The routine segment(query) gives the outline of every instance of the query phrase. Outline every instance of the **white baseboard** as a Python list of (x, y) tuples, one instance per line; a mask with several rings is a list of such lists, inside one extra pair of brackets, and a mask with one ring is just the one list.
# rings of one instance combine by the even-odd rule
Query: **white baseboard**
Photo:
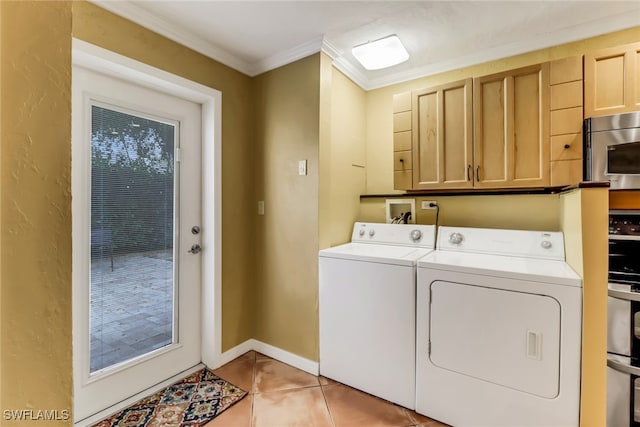
[(258, 352), (277, 360), (316, 376), (319, 374), (319, 363), (271, 345), (267, 344), (255, 339), (250, 339), (232, 348), (221, 354), (218, 360), (217, 366), (209, 368), (215, 369), (233, 360), (239, 356), (251, 350)]
[(216, 369), (225, 364), (235, 359), (245, 353), (249, 351), (254, 350), (252, 343), (253, 339), (250, 339), (228, 350), (221, 354), (216, 359), (216, 363), (212, 366), (208, 367), (212, 369)]

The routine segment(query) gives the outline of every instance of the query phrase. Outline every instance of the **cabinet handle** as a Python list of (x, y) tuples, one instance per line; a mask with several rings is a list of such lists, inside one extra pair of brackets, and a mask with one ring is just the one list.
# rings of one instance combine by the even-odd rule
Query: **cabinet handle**
[(476, 181), (479, 182), (480, 182), (480, 178), (479, 173), (480, 169), (480, 165), (479, 164), (476, 168)]
[(570, 144), (565, 144), (564, 147), (565, 149), (569, 149), (571, 147)]
[(467, 180), (469, 181), (473, 180), (471, 178), (471, 166), (469, 163), (467, 170)]

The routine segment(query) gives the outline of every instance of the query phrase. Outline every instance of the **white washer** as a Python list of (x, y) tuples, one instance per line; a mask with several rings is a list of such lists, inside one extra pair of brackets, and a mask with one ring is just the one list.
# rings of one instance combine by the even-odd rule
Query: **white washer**
[(351, 243), (322, 250), (319, 255), (320, 374), (324, 376), (411, 409), (415, 406), (415, 292), (417, 260), (434, 250), (435, 230), (434, 225), (355, 223)]
[(440, 227), (438, 231), (437, 250), (418, 261), (417, 292), (417, 355), (416, 412), (455, 426), (579, 426), (581, 346), (582, 280), (565, 262), (563, 236), (561, 232), (549, 232)]

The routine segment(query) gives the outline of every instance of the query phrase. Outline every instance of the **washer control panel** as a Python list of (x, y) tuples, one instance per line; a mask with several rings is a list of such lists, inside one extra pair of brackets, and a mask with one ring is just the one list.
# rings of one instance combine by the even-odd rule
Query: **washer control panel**
[(383, 244), (405, 246), (411, 246), (427, 248), (435, 248), (435, 239), (436, 233), (434, 225), (406, 224), (395, 224), (369, 223), (355, 222), (352, 236), (352, 242)]

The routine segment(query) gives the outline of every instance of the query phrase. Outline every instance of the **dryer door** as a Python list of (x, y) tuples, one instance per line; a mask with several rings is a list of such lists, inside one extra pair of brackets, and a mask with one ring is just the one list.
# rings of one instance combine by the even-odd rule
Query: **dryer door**
[(436, 281), (431, 284), (431, 306), (430, 333), (431, 341), (430, 360), (434, 365), (444, 369), (517, 390), (546, 398), (555, 398), (559, 392), (560, 339), (561, 316), (559, 302), (552, 297), (458, 283)]

